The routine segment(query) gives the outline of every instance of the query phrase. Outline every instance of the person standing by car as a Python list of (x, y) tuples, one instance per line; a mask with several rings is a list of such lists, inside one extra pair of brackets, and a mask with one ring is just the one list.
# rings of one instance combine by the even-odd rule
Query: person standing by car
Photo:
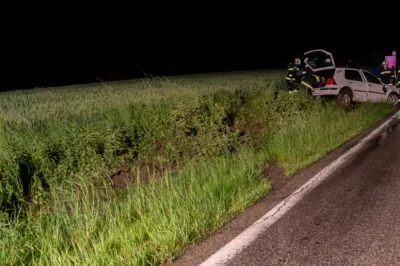
[(301, 68), (301, 62), (300, 58), (295, 58), (294, 62), (290, 62), (287, 69), (287, 73), (286, 80), (289, 90), (289, 92), (293, 92), (297, 91), (297, 86), (299, 85), (301, 77), (301, 73), (303, 72)]
[(315, 74), (313, 70), (307, 65), (306, 65), (305, 69), (305, 73), (303, 78), (302, 79), (301, 84), (308, 88), (309, 89), (308, 91), (310, 94), (313, 89), (314, 88), (322, 87), (325, 82), (325, 80), (324, 78), (320, 76)]
[(303, 65), (301, 62), (300, 58), (296, 58), (295, 60), (294, 73), (295, 71), (294, 76), (296, 84), (299, 85), (301, 83), (301, 79), (305, 72)]
[(383, 61), (382, 64), (382, 69), (380, 73), (380, 78), (383, 83), (389, 85), (391, 85), (391, 81), (392, 79), (393, 73), (388, 67), (388, 63), (385, 61)]
[(294, 67), (294, 63), (292, 62), (291, 61), (288, 65), (287, 70), (286, 81), (289, 91), (292, 91), (294, 87), (294, 72), (295, 74)]
[(393, 86), (391, 85), (396, 85), (396, 79), (397, 81), (396, 72), (396, 68), (395, 70), (394, 66), (392, 66), (391, 71), (391, 76), (390, 81), (388, 85)]

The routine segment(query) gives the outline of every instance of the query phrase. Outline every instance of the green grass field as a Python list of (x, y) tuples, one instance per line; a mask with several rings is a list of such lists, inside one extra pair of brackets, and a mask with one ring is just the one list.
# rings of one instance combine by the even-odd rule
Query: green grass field
[(191, 243), (196, 243), (272, 190), (269, 178), (266, 173), (270, 160), (276, 160), (290, 176), (306, 165), (314, 162), (393, 111), (393, 107), (386, 104), (363, 104), (350, 112), (344, 111), (334, 103), (311, 98), (303, 90), (291, 95), (282, 89), (284, 72), (253, 71), (248, 72), (172, 77), (156, 77), (147, 79), (0, 93), (0, 265), (155, 265), (174, 259)]

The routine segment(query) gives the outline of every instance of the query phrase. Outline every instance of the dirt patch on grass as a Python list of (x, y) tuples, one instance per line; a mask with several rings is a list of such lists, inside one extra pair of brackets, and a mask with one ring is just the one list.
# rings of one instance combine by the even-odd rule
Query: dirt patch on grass
[(148, 183), (151, 178), (155, 178), (160, 177), (166, 174), (166, 173), (174, 171), (176, 167), (170, 164), (144, 164), (130, 169), (124, 166), (117, 169), (116, 173), (110, 176), (112, 183), (114, 189), (118, 189), (123, 188), (129, 185), (140, 184), (144, 184)]
[(243, 132), (245, 136), (249, 136), (254, 137), (261, 132), (262, 128), (262, 126), (258, 124), (250, 127), (248, 127), (244, 128), (242, 132)]
[(286, 183), (287, 177), (285, 173), (285, 169), (278, 164), (276, 160), (272, 160), (270, 161), (269, 161), (266, 167), (265, 172), (266, 177), (271, 181), (272, 189), (277, 189), (281, 187)]
[(233, 131), (237, 132), (241, 135), (243, 136), (247, 136), (254, 137), (262, 131), (262, 126), (259, 124), (253, 125), (249, 126), (251, 125), (240, 126), (235, 122), (232, 127), (231, 127)]

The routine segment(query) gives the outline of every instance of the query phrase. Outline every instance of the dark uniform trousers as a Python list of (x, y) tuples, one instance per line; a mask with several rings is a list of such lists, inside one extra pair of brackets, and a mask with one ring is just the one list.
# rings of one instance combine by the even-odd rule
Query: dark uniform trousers
[(393, 74), (391, 70), (387, 68), (388, 69), (382, 69), (381, 73), (380, 74), (380, 78), (383, 83), (386, 84), (390, 85)]
[(398, 68), (397, 71), (397, 76), (396, 74), (397, 77), (396, 86), (400, 86), (400, 68)]
[(289, 90), (293, 90), (295, 85), (296, 84), (294, 84), (296, 80), (295, 77), (295, 67), (293, 63), (290, 63), (288, 66), (287, 70), (286, 81), (286, 82), (288, 86)]

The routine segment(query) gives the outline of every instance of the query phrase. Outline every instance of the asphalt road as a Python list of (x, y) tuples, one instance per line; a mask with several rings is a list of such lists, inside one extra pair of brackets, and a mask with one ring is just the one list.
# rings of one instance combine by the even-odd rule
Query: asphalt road
[[(400, 124), (380, 141), (372, 140), (365, 146), (364, 150), (334, 172), (264, 232), (253, 242), (225, 265), (400, 265)], [(375, 126), (337, 149), (315, 164), (309, 166), (293, 177), (287, 180), (286, 184), (273, 190), (268, 196), (251, 207), (202, 242), (192, 246), (180, 257), (174, 261), (173, 265), (199, 265), (255, 222), (262, 216), (287, 197), (311, 178), (352, 147), (379, 125)]]
[(254, 242), (226, 265), (327, 265), (400, 265), (400, 125), (395, 130), (390, 133), (379, 143), (373, 143), (363, 152), (357, 156), (351, 163), (335, 172), (267, 230)]

